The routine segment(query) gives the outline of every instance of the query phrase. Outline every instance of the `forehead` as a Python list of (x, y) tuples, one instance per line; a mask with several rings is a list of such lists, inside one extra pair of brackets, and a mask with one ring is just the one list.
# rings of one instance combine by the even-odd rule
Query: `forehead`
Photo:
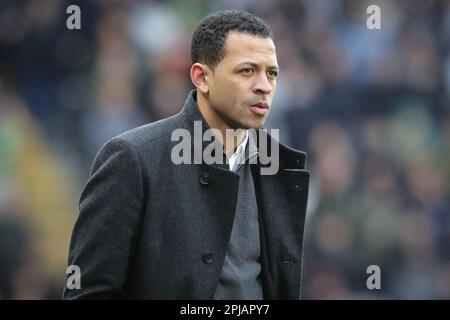
[(244, 33), (230, 32), (227, 36), (225, 43), (225, 56), (222, 62), (233, 63), (239, 63), (244, 60), (248, 60), (257, 63), (277, 64), (275, 46), (271, 38), (262, 38)]

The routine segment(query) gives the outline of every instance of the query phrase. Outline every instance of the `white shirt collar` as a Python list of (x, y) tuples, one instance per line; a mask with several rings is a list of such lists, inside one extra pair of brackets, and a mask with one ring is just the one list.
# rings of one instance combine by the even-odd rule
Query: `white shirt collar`
[(245, 151), (246, 147), (249, 137), (248, 130), (246, 130), (245, 133), (245, 137), (241, 143), (237, 147), (235, 152), (233, 153), (229, 159), (229, 166), (230, 170), (235, 172), (239, 166), (239, 164), (243, 164), (245, 160)]

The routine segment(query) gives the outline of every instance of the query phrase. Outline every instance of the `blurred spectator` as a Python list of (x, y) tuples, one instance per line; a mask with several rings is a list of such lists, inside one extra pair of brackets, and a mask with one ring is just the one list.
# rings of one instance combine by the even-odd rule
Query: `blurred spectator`
[(142, 124), (146, 123), (145, 117), (136, 106), (135, 77), (136, 62), (131, 51), (126, 24), (126, 14), (118, 10), (112, 10), (100, 18), (97, 31), (98, 43), (98, 58), (96, 72), (96, 88), (94, 101), (95, 105), (87, 110), (83, 117), (81, 126), (83, 142), (89, 156), (87, 162), (92, 163), (96, 153), (107, 140), (123, 132)]

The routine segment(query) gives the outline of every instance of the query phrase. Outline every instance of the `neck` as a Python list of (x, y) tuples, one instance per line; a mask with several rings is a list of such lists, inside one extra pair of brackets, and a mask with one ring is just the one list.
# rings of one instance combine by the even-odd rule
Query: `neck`
[[(223, 145), (225, 149), (225, 153), (228, 158), (234, 153), (238, 145), (242, 143), (246, 135), (245, 130), (236, 130), (238, 128), (233, 128), (226, 123), (220, 116), (211, 106), (209, 102), (201, 93), (197, 91), (197, 102), (199, 109), (211, 129), (212, 128), (217, 129), (221, 133), (218, 137), (220, 141)], [(235, 130), (234, 134), (229, 137), (233, 141), (227, 141), (227, 137), (226, 132), (227, 129), (231, 129)]]

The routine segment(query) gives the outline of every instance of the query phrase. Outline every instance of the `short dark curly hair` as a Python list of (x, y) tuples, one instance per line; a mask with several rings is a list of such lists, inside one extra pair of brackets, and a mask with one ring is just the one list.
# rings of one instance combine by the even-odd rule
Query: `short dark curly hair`
[(225, 41), (228, 33), (233, 31), (245, 33), (263, 38), (269, 38), (273, 39), (273, 34), (271, 29), (262, 19), (244, 11), (236, 10), (224, 10), (209, 15), (202, 19), (193, 33), (191, 47), (191, 58), (192, 64), (199, 62), (204, 63), (214, 69), (217, 64), (225, 57)]

